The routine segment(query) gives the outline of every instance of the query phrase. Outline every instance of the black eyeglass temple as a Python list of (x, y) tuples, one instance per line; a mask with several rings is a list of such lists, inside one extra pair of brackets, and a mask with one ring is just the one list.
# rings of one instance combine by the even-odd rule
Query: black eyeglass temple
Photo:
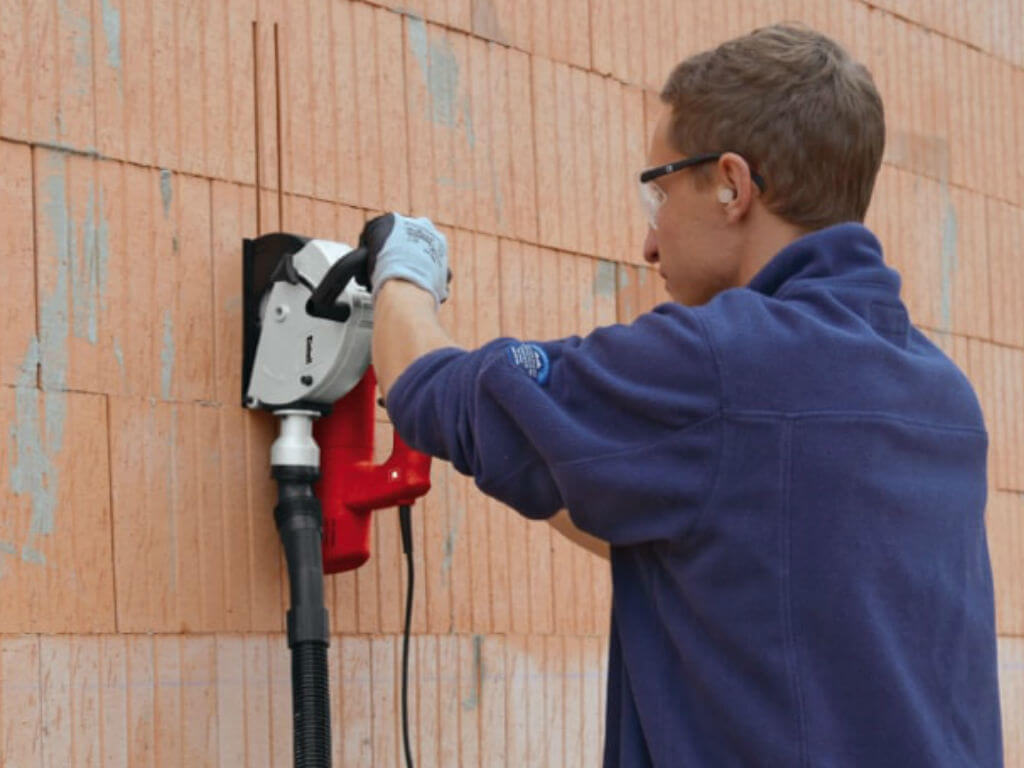
[[(689, 167), (707, 162), (718, 160), (723, 153), (704, 153), (643, 171), (640, 175), (640, 182), (645, 183), (670, 173)], [(766, 187), (763, 177), (751, 168), (751, 178), (763, 194)]]

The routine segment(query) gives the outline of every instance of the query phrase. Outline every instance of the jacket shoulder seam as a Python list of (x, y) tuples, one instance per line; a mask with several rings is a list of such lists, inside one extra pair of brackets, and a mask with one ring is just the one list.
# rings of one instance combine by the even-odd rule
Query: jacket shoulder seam
[(882, 411), (847, 409), (803, 411), (791, 411), (768, 409), (737, 409), (723, 409), (722, 414), (725, 419), (764, 421), (769, 420), (806, 421), (855, 418), (869, 420), (894, 422), (934, 430), (976, 434), (980, 436), (987, 436), (987, 429), (973, 426), (936, 422), (908, 417)]

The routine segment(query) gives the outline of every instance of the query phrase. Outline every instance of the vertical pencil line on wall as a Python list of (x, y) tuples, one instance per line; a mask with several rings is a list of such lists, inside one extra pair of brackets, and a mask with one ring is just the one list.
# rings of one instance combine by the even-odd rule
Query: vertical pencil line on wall
[(261, 198), (262, 185), (261, 176), (260, 147), (260, 115), (258, 37), (258, 21), (254, 20), (252, 24), (253, 87), (254, 96), (255, 168), (256, 202), (256, 236), (262, 235)]
[(273, 27), (274, 47), (275, 99), (275, 109), (277, 148), (278, 220), (278, 226), (280, 230), (284, 230), (283, 211), (282, 150), (281, 119), (281, 95), (280, 72), (279, 25), (275, 22)]

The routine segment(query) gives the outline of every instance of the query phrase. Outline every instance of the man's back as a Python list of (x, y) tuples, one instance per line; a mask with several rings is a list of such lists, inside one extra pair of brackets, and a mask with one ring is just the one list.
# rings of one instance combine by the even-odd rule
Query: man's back
[(699, 310), (721, 379), (718, 470), (698, 516), (686, 534), (613, 549), (614, 601), (612, 669), (621, 677), (609, 690), (621, 721), (607, 743), (606, 765), (911, 765), (1001, 765), (991, 576), (984, 531), (986, 435), (974, 393), (958, 369), (910, 324), (898, 299), (899, 277), (882, 266), (875, 239), (862, 227), (846, 225), (814, 234), (785, 250), (744, 289), (728, 291)]
[(442, 348), (415, 361), (395, 383), (387, 400), (392, 419), (413, 446), (449, 460), (483, 489), (528, 516), (542, 518), (565, 506), (577, 527), (612, 544), (613, 595), (605, 753), (605, 766), (997, 766), (1001, 764), (992, 585), (984, 529), (986, 435), (976, 398), (962, 373), (907, 321), (896, 273), (884, 266), (879, 243), (864, 226), (845, 224), (815, 232), (788, 245), (745, 288), (726, 291), (701, 308), (663, 304), (631, 325), (599, 329), (587, 337), (531, 344), (501, 338), (473, 352)]

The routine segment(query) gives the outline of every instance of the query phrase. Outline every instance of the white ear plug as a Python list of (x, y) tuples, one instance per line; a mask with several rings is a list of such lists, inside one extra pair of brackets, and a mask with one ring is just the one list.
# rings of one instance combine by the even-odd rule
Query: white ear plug
[(717, 194), (717, 198), (720, 203), (726, 204), (735, 199), (736, 195), (735, 190), (725, 187), (719, 187)]

